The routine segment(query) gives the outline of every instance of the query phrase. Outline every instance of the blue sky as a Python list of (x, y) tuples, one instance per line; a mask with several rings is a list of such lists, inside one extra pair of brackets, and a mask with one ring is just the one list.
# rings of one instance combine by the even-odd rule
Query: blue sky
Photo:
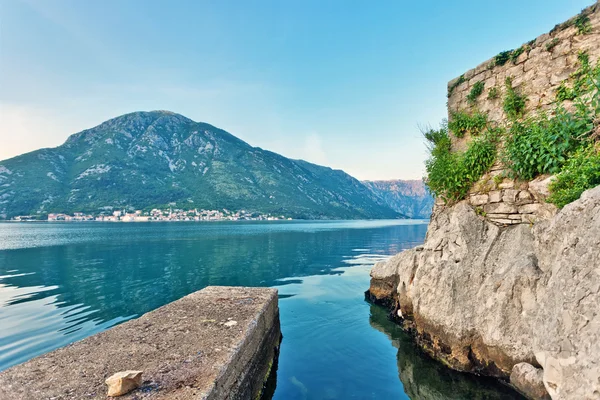
[(502, 0), (410, 1), (292, 0), (264, 1), (242, 0), (195, 1), (107, 0), (0, 0), (0, 160), (42, 147), (58, 146), (72, 133), (94, 126), (105, 120), (131, 111), (166, 109), (222, 128), (254, 145), (291, 157), (339, 168), (360, 179), (422, 178), (426, 152), (418, 126), (437, 124), (446, 114), (446, 82), (503, 50), (514, 48), (536, 37), (593, 3), (589, 0)]

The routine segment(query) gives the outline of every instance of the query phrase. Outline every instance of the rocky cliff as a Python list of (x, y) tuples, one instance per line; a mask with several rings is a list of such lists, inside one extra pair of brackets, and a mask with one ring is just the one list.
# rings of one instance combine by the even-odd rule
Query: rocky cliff
[(464, 200), (451, 207), (441, 207), (434, 211), (424, 245), (401, 253), (390, 260), (376, 265), (372, 270), (369, 294), (373, 300), (388, 305), (403, 326), (412, 332), (423, 349), (452, 368), (507, 379), (531, 398), (545, 398), (544, 388), (553, 399), (598, 399), (600, 393), (600, 186), (585, 192), (580, 199), (566, 206), (553, 217), (533, 225), (499, 226), (476, 214), (475, 209)]
[(376, 197), (380, 199), (382, 203), (386, 205), (395, 211), (410, 218), (422, 219), (426, 219), (430, 217), (434, 201), (433, 197), (422, 180), (381, 180), (377, 181), (362, 181), (363, 184), (371, 190)]

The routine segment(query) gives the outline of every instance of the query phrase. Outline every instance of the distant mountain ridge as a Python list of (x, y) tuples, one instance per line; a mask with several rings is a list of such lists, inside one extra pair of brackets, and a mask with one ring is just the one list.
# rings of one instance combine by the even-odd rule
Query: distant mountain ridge
[(43, 215), (50, 212), (97, 212), (114, 208), (141, 209), (173, 203), (182, 208), (247, 210), (296, 218), (369, 219), (402, 217), (392, 210), (359, 181), (344, 172), (298, 160), (293, 160), (248, 144), (227, 132), (208, 124), (195, 122), (181, 115), (166, 111), (133, 112), (107, 121), (93, 128), (71, 135), (64, 144), (55, 148), (37, 150), (0, 162), (0, 218), (5, 219), (17, 215)]
[(366, 186), (379, 198), (381, 202), (394, 210), (411, 218), (430, 218), (434, 200), (432, 196), (425, 184), (422, 180), (382, 180), (378, 181), (361, 181)]

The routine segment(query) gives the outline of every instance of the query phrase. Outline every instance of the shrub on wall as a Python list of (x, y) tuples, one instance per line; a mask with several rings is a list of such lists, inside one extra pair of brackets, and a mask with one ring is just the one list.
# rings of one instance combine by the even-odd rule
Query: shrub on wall
[(585, 133), (590, 131), (591, 127), (589, 118), (567, 112), (560, 107), (553, 118), (549, 118), (544, 113), (521, 122), (521, 121), (514, 122), (509, 131), (504, 150), (505, 163), (510, 167), (517, 177), (527, 180), (533, 179), (538, 175), (547, 173), (551, 174), (558, 173), (571, 153), (578, 149), (584, 142)]
[(578, 15), (576, 19), (574, 20), (574, 24), (577, 30), (577, 34), (580, 35), (584, 35), (590, 33), (592, 29), (591, 23), (588, 15), (583, 13), (579, 15)]
[(473, 87), (472, 87), (470, 92), (467, 96), (467, 98), (468, 102), (472, 104), (475, 103), (476, 99), (483, 93), (484, 87), (484, 83), (483, 81), (479, 81), (475, 83), (474, 83)]
[(473, 135), (477, 135), (486, 128), (488, 122), (487, 115), (476, 110), (472, 114), (464, 111), (452, 112), (450, 121), (448, 123), (448, 128), (456, 137), (461, 138), (467, 133)]
[(438, 129), (430, 129), (424, 132), (428, 145), (430, 156), (426, 163), (427, 177), (425, 181), (431, 191), (438, 197), (449, 203), (453, 203), (462, 199), (466, 196), (471, 186), (486, 172), (490, 169), (496, 159), (496, 145), (499, 131), (493, 130), (488, 131), (483, 135), (473, 140), (469, 145), (468, 149), (463, 153), (451, 152), (451, 140), (448, 135), (448, 126), (443, 122)]
[(512, 77), (506, 77), (505, 83), (506, 89), (506, 94), (503, 103), (503, 109), (508, 118), (513, 120), (522, 117), (525, 111), (526, 97), (515, 90), (512, 86)]
[(493, 99), (497, 99), (499, 96), (500, 95), (499, 90), (495, 85), (494, 87), (490, 88), (488, 92), (488, 99), (493, 100)]
[(450, 86), (449, 86), (447, 95), (448, 99), (452, 94), (453, 92), (458, 86), (466, 81), (464, 75), (462, 75)]
[(560, 208), (573, 201), (577, 200), (584, 191), (600, 184), (600, 147), (597, 145), (590, 145), (577, 151), (565, 164), (561, 171), (550, 185), (551, 194), (547, 200)]

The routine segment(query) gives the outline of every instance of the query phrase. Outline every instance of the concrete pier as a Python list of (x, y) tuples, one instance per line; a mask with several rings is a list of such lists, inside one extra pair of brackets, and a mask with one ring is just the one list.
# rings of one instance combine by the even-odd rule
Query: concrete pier
[(127, 370), (143, 370), (143, 382), (141, 387), (118, 399), (254, 399), (260, 396), (265, 381), (276, 359), (281, 338), (277, 294), (274, 288), (208, 287), (135, 319), (9, 369), (0, 373), (0, 400), (71, 399), (106, 399), (107, 391), (105, 380), (114, 373)]

